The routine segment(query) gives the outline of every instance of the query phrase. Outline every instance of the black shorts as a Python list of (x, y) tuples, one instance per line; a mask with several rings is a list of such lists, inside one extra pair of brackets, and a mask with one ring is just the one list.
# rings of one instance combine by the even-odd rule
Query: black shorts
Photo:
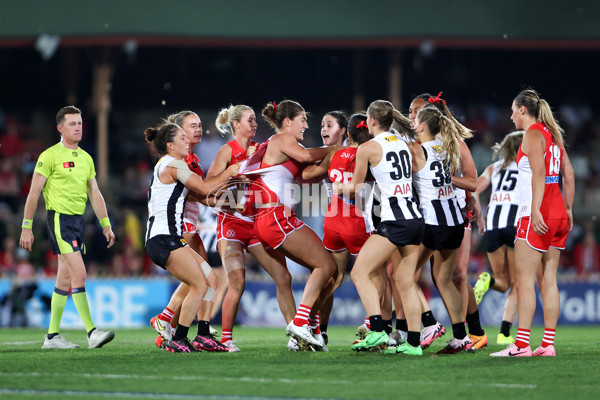
[(381, 221), (376, 228), (375, 233), (386, 238), (396, 246), (415, 245), (421, 244), (424, 230), (424, 222), (422, 218), (417, 219), (390, 221)]
[(178, 249), (187, 246), (187, 243), (182, 236), (168, 235), (158, 235), (153, 237), (146, 242), (146, 252), (152, 261), (159, 266), (164, 269), (170, 255), (170, 252)]
[(208, 259), (207, 261), (212, 268), (217, 268), (222, 266), (222, 261), (219, 253), (217, 252), (209, 251), (211, 252), (207, 252)]
[(52, 250), (54, 254), (68, 254), (78, 251), (85, 250), (84, 241), (84, 219), (83, 215), (73, 215), (61, 214), (52, 210), (48, 210), (46, 220), (46, 226), (50, 241)]
[(434, 250), (450, 250), (459, 248), (463, 240), (465, 227), (463, 224), (455, 226), (444, 226), (430, 225), (426, 224), (423, 239), (423, 245), (428, 248)]
[(502, 229), (495, 229), (485, 232), (484, 236), (486, 251), (489, 253), (493, 252), (500, 248), (501, 246), (506, 245), (511, 248), (514, 248), (514, 243), (516, 235), (516, 227), (510, 226)]

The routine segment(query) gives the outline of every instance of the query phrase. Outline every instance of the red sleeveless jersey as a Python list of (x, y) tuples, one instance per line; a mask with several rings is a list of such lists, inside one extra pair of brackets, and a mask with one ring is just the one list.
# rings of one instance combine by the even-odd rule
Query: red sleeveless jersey
[[(364, 217), (360, 209), (356, 208), (355, 202), (355, 198), (344, 198), (334, 193), (333, 192), (325, 219), (325, 226), (338, 232), (366, 232)], [(354, 170), (356, 165), (355, 160), (357, 148), (351, 147), (337, 151), (332, 158), (328, 172), (328, 175), (332, 183), (334, 182), (349, 183), (352, 179)]]
[(185, 157), (185, 161), (188, 166), (189, 166), (190, 170), (200, 176), (203, 180), (205, 179), (205, 175), (203, 170), (200, 164), (199, 158), (192, 152), (191, 152)]
[[(247, 158), (247, 150), (245, 149), (234, 139), (226, 144), (231, 147), (232, 153), (229, 161), (229, 165), (231, 165), (242, 161)], [(230, 215), (232, 216), (241, 218), (247, 221), (251, 221), (252, 215), (252, 207), (254, 200), (248, 191), (246, 191), (244, 207), (245, 208), (241, 211), (236, 212)], [(249, 146), (256, 146), (259, 144), (255, 141), (251, 141)], [(218, 217), (222, 217), (220, 213)]]
[(295, 209), (295, 203), (294, 182), (296, 177), (302, 172), (303, 164), (293, 159), (289, 159), (281, 164), (271, 165), (261, 161), (261, 168), (270, 168), (270, 170), (262, 174), (255, 182), (260, 188), (256, 193), (258, 201), (263, 204), (270, 203), (283, 203), (291, 209)]
[[(229, 163), (231, 165), (239, 162), (247, 158), (247, 150), (242, 147), (235, 139), (231, 141), (226, 144), (231, 147), (232, 151), (231, 157)], [(249, 146), (256, 146), (259, 144), (255, 141), (251, 141)]]
[[(546, 145), (544, 153), (545, 177), (545, 184), (544, 193), (540, 210), (543, 217), (550, 219), (561, 219), (567, 217), (561, 190), (559, 185), (560, 171), (564, 150), (561, 146), (553, 141), (552, 135), (544, 123), (536, 123), (529, 127), (540, 132), (544, 137)], [(528, 157), (522, 150), (520, 145), (516, 162), (518, 166), (519, 172), (520, 208), (520, 217), (531, 216), (532, 192), (531, 182), (532, 174)]]

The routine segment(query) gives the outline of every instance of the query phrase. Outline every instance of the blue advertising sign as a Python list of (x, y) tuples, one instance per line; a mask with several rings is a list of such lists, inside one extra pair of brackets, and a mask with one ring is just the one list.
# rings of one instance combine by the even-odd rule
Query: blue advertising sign
[[(156, 278), (154, 279), (88, 279), (86, 286), (91, 312), (96, 324), (104, 328), (134, 328), (147, 326), (151, 317), (161, 312), (168, 302), (178, 282), (168, 278)], [(0, 311), (0, 327), (17, 326), (47, 327), (49, 323), (49, 300), (54, 289), (54, 279), (42, 279), (35, 281), (31, 295), (26, 301), (25, 313), (18, 313), (11, 305), (19, 294), (18, 288), (23, 288), (23, 283), (12, 282), (7, 279), (0, 279), (0, 300), (2, 300)], [(248, 281), (239, 308), (237, 323), (248, 326), (284, 326), (285, 322), (278, 305), (275, 286), (272, 282), (260, 282)], [(600, 324), (600, 285), (588, 283), (558, 284), (562, 304), (558, 324)], [(359, 325), (363, 323), (366, 314), (354, 285), (350, 280), (346, 280), (335, 294), (333, 309), (329, 325)], [(479, 307), (482, 324), (495, 326), (500, 324), (503, 312), (504, 302), (507, 295), (490, 290)], [(65, 308), (61, 325), (63, 329), (83, 329), (83, 325), (70, 298)], [(439, 294), (434, 291), (429, 303), (436, 318), (443, 324), (450, 324), (449, 318)], [(534, 325), (543, 325), (543, 318), (540, 293), (536, 292), (538, 301), (533, 321)], [(294, 282), (293, 289), (296, 305), (300, 303), (304, 286), (304, 282)], [(220, 318), (216, 318), (215, 324), (220, 324)]]
[[(165, 278), (160, 279), (88, 279), (86, 283), (86, 290), (91, 313), (96, 325), (103, 328), (129, 328), (147, 326), (151, 317), (161, 312), (168, 302), (174, 289), (174, 284), (172, 280)], [(38, 327), (48, 327), (50, 315), (48, 302), (52, 295), (55, 283), (55, 279), (40, 279), (34, 282), (38, 285), (26, 305), (26, 318), (27, 326)], [(71, 299), (69, 298), (66, 305), (61, 323), (61, 329), (85, 328)], [(11, 296), (16, 286), (25, 284), (3, 279), (0, 282), (0, 299)], [(0, 318), (0, 326), (11, 326), (16, 316), (10, 310), (10, 302), (5, 302)]]
[[(558, 324), (600, 324), (600, 285), (588, 283), (558, 284), (561, 301), (561, 309)], [(281, 326), (285, 323), (277, 304), (275, 285), (269, 282), (248, 282), (240, 306), (237, 322), (243, 325), (254, 326)], [(346, 280), (336, 292), (334, 298), (334, 304), (329, 325), (361, 325), (364, 321), (366, 314), (354, 285), (351, 281)], [(500, 325), (502, 318), (505, 300), (508, 293), (501, 293), (490, 290), (486, 295), (479, 307), (480, 317), (483, 325)], [(442, 300), (437, 291), (434, 290), (429, 301), (430, 306), (437, 319), (444, 324), (450, 324), (450, 320)], [(536, 310), (533, 321), (534, 325), (543, 325), (543, 317), (541, 295), (536, 288), (537, 300)], [(297, 306), (301, 299), (304, 283), (293, 283), (293, 291)]]

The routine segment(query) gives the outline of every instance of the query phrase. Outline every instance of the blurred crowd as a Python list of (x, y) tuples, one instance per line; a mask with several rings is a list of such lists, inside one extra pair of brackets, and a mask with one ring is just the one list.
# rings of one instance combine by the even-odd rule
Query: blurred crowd
[[(150, 277), (165, 274), (163, 270), (154, 265), (144, 253), (144, 237), (147, 214), (147, 190), (154, 163), (142, 139), (143, 128), (166, 116), (164, 109), (134, 113), (113, 113), (111, 117), (109, 145), (110, 158), (108, 187), (100, 187), (105, 197), (113, 227), (119, 238), (114, 248), (107, 249), (100, 226), (89, 206), (87, 211), (86, 252), (84, 257), (89, 277)], [(26, 281), (36, 277), (54, 277), (57, 267), (57, 257), (52, 254), (45, 230), (45, 208), (39, 204), (33, 227), (35, 237), (34, 251), (29, 253), (18, 246), (24, 204), (37, 158), (42, 151), (59, 140), (55, 127), (53, 109), (46, 112), (34, 111), (26, 115), (10, 115), (0, 110), (0, 278), (15, 278)], [(600, 196), (599, 178), (600, 162), (600, 121), (594, 119), (592, 111), (586, 105), (568, 104), (555, 110), (566, 133), (566, 143), (576, 175), (576, 193), (574, 209), (575, 225), (562, 256), (559, 272), (561, 279), (576, 281), (600, 281), (600, 227), (596, 220)], [(470, 105), (452, 110), (457, 115), (463, 115), (463, 123), (476, 132), (475, 137), (467, 142), (471, 149), (479, 174), (492, 162), (492, 145), (514, 129), (510, 118), (510, 110), (495, 106)], [(218, 149), (229, 139), (220, 136), (214, 126), (215, 111), (193, 110), (199, 113), (204, 125), (203, 141), (194, 150), (207, 171)], [(482, 237), (473, 228), (470, 276), (473, 282), (479, 273), (489, 269)], [(96, 160), (97, 169), (95, 121), (92, 111), (83, 109), (84, 138), (80, 146)], [(320, 118), (328, 109), (318, 114), (313, 109), (304, 143), (308, 147), (321, 145), (320, 130)], [(258, 141), (265, 141), (272, 132), (259, 121)], [(319, 217), (305, 219), (319, 234), (322, 224)], [(249, 273), (260, 276), (261, 270), (250, 260)], [(487, 194), (482, 194), (482, 203), (487, 204)], [(218, 263), (218, 257), (211, 257), (211, 262)]]

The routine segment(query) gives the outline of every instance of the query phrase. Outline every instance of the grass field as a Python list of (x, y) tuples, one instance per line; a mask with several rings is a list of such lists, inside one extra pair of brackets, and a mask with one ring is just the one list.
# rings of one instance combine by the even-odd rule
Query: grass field
[[(500, 359), (489, 357), (490, 352), (502, 349), (494, 343), (498, 328), (489, 328), (490, 346), (475, 353), (439, 356), (435, 354), (450, 338), (449, 332), (430, 347), (421, 358), (376, 353), (355, 353), (348, 348), (354, 337), (354, 327), (330, 327), (329, 353), (292, 353), (287, 350), (283, 328), (236, 328), (235, 333), (241, 353), (218, 353), (174, 354), (159, 350), (153, 343), (155, 336), (153, 329), (117, 330), (115, 340), (104, 348), (88, 350), (83, 331), (64, 331), (62, 335), (83, 347), (75, 350), (40, 350), (44, 331), (33, 329), (0, 329), (0, 399), (61, 399), (70, 398), (93, 399), (187, 399), (191, 398), (212, 399), (394, 399), (402, 398), (481, 399), (508, 399), (516, 397), (530, 399), (597, 399), (600, 386), (600, 326), (578, 327), (559, 326), (556, 343), (558, 357), (547, 357)], [(532, 345), (537, 346), (541, 342), (542, 328), (537, 326), (532, 332)]]

